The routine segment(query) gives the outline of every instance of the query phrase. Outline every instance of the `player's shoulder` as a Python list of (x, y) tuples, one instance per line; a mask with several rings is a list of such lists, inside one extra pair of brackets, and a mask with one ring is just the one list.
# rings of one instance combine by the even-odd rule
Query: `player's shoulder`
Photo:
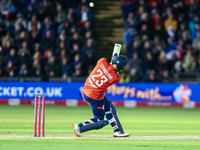
[(100, 59), (99, 59), (97, 63), (107, 62), (109, 64), (108, 60), (106, 58), (102, 58)]

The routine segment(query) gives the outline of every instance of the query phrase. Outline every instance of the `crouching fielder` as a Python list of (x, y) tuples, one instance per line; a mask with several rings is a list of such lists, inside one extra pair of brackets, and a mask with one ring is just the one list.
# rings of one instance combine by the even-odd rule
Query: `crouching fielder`
[[(122, 56), (113, 56), (111, 65), (105, 58), (101, 58), (97, 63), (97, 64), (87, 79), (85, 83), (83, 91), (85, 100), (90, 103), (94, 117), (95, 118), (89, 119), (87, 119), (84, 123), (74, 124), (72, 126), (75, 134), (77, 137), (81, 137), (81, 133), (92, 130), (97, 129), (95, 130), (102, 128), (107, 125), (110, 124), (112, 127), (114, 131), (114, 137), (126, 137), (130, 135), (129, 133), (124, 133), (123, 129), (118, 119), (115, 108), (111, 101), (106, 99), (105, 94), (106, 89), (113, 84), (119, 82), (120, 78), (118, 72), (124, 69), (127, 63), (126, 57)], [(105, 115), (107, 120), (103, 120)]]

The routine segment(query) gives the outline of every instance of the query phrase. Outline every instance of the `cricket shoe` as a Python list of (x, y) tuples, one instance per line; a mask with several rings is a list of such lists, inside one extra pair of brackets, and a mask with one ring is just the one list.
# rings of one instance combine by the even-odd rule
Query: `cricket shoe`
[(126, 137), (130, 136), (130, 133), (124, 133), (122, 134), (119, 130), (118, 132), (114, 132), (113, 137)]
[(72, 127), (74, 131), (76, 137), (81, 137), (80, 130), (78, 124), (73, 124)]

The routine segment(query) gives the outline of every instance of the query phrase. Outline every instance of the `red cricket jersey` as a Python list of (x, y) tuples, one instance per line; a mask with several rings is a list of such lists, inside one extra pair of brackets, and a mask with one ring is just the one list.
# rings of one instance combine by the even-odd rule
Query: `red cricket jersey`
[(111, 64), (109, 64), (106, 58), (101, 58), (97, 63), (97, 64), (87, 79), (85, 83), (83, 91), (85, 95), (89, 97), (90, 98), (97, 100), (102, 100), (104, 97), (105, 92), (107, 88), (111, 85), (116, 83), (119, 82), (120, 78), (120, 77), (116, 71)]

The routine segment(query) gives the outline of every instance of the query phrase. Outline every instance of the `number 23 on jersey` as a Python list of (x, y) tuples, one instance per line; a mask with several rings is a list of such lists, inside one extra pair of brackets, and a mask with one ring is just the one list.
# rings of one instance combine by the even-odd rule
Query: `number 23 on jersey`
[(91, 76), (92, 79), (98, 87), (101, 87), (103, 84), (104, 83), (108, 81), (108, 78), (104, 75), (103, 74), (102, 70), (100, 69), (98, 69), (97, 72), (98, 73)]

